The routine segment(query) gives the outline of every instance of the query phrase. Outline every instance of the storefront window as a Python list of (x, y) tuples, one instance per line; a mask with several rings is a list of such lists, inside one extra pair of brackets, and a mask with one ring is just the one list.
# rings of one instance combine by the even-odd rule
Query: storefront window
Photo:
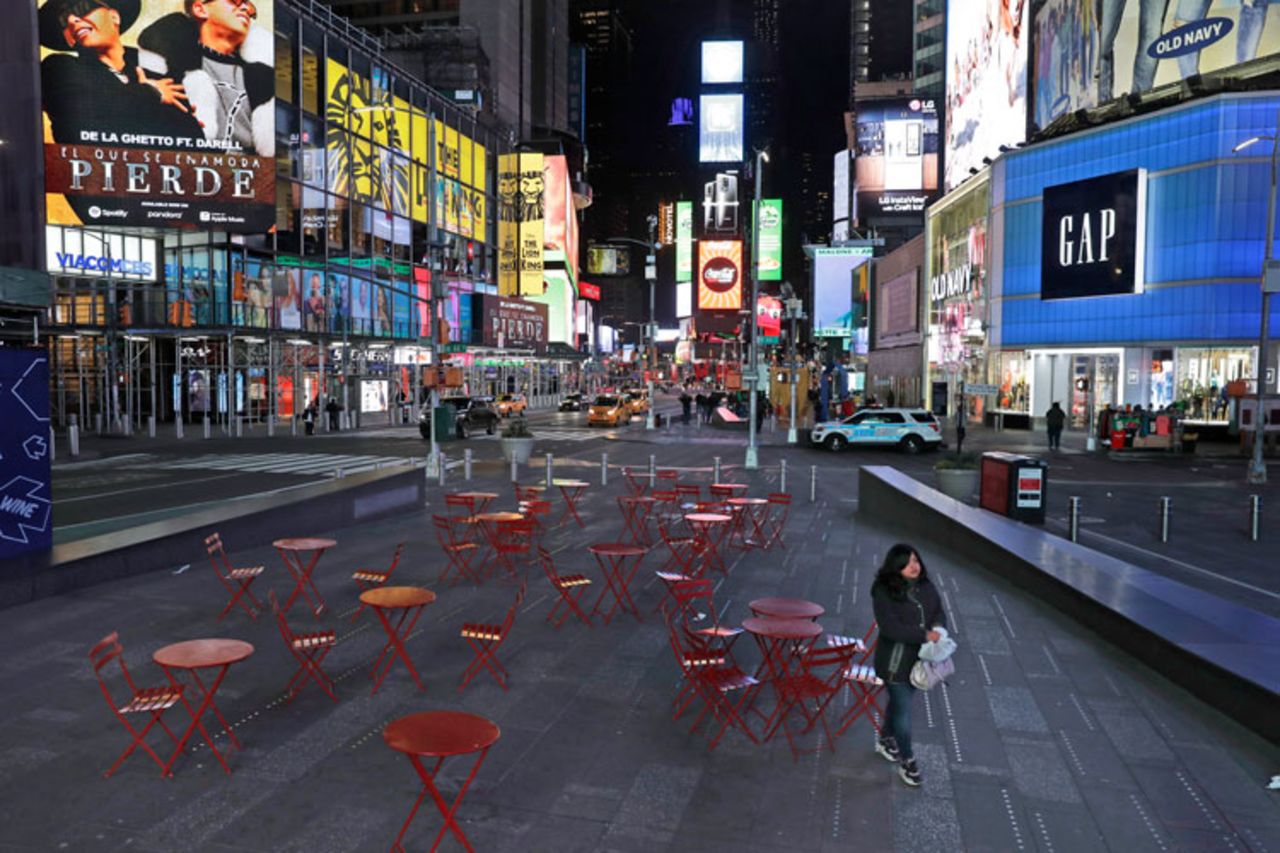
[(1030, 361), (1025, 351), (1003, 352), (999, 354), (997, 383), (999, 388), (996, 400), (996, 410), (1012, 413), (1030, 413)]
[(326, 154), (322, 121), (303, 115), (301, 125), (301, 167), (300, 174), (303, 181), (310, 185), (318, 187), (326, 187)]
[(288, 104), (277, 103), (275, 112), (276, 136), (276, 174), (280, 177), (297, 177), (300, 172), (300, 141), (296, 110)]
[(1172, 404), (1176, 399), (1174, 350), (1170, 349), (1153, 350), (1150, 368), (1149, 387), (1149, 407), (1158, 411)]
[(1239, 380), (1252, 380), (1255, 349), (1251, 347), (1235, 348), (1177, 348), (1175, 362), (1176, 403), (1185, 409), (1187, 418), (1201, 420), (1226, 422), (1228, 415), (1227, 383)]
[(323, 37), (318, 30), (304, 24), (301, 72), (302, 109), (315, 115), (320, 115), (321, 67), (319, 57), (322, 51)]

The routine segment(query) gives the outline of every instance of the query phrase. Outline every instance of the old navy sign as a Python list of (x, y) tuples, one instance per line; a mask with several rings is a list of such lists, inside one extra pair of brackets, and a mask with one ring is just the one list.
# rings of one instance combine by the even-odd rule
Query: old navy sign
[(1142, 293), (1144, 280), (1146, 183), (1146, 170), (1137, 169), (1046, 188), (1043, 192), (1041, 279), (1041, 296), (1043, 300)]
[[(1147, 54), (1154, 59), (1167, 59), (1197, 52), (1220, 40), (1232, 31), (1234, 23), (1231, 19), (1223, 17), (1208, 17), (1176, 28), (1162, 35), (1147, 46)], [(1266, 5), (1262, 3), (1262, 8), (1265, 13)]]
[(936, 303), (957, 297), (969, 295), (971, 287), (971, 264), (967, 262), (957, 267), (932, 277), (930, 283), (930, 294), (931, 302)]

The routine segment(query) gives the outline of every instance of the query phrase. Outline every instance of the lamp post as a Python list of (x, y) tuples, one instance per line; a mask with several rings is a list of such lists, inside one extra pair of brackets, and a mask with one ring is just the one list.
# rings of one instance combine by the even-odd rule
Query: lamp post
[[(1280, 154), (1280, 143), (1275, 135), (1254, 136), (1235, 146), (1232, 153), (1237, 153), (1260, 141), (1270, 141), (1272, 146), (1266, 229), (1264, 236), (1264, 260), (1260, 276), (1261, 298), (1261, 314), (1255, 386), (1254, 440), (1252, 457), (1247, 472), (1247, 483), (1261, 486), (1267, 482), (1267, 469), (1263, 454), (1265, 418), (1264, 411), (1264, 397), (1266, 373), (1267, 348), (1269, 332), (1270, 292), (1267, 285), (1267, 270), (1272, 258), (1276, 209), (1277, 169), (1277, 158)], [(1280, 128), (1280, 112), (1277, 116), (1277, 127)]]
[(755, 153), (754, 188), (751, 240), (752, 247), (750, 267), (751, 281), (751, 293), (749, 305), (750, 319), (750, 343), (748, 359), (747, 384), (749, 392), (749, 439), (744, 464), (747, 470), (758, 469), (757, 431), (758, 381), (758, 314), (757, 306), (759, 282), (758, 274), (759, 254), (759, 205), (762, 192), (762, 164), (770, 160), (766, 149), (760, 149)]
[[(797, 411), (798, 355), (797, 340), (797, 320), (803, 318), (802, 304), (801, 300), (793, 296), (788, 296), (785, 301), (787, 317), (790, 321), (789, 341), (790, 357), (790, 374), (789, 378), (790, 406), (787, 443), (791, 445), (798, 444)], [(791, 289), (789, 284), (784, 283), (783, 287), (784, 295)]]

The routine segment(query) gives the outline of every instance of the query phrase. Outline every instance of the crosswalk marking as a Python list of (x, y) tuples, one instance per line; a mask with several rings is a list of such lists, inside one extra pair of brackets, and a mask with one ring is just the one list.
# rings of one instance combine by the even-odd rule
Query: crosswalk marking
[(150, 467), (172, 470), (213, 470), (302, 475), (331, 474), (338, 469), (342, 469), (345, 475), (371, 470), (384, 466), (410, 463), (421, 464), (410, 458), (395, 456), (347, 455), (340, 454), (257, 453), (227, 455), (211, 454), (190, 458), (153, 463)]
[[(610, 434), (610, 430), (583, 428), (556, 428), (534, 427), (530, 431), (536, 439), (553, 441), (584, 442)], [(502, 438), (500, 434), (494, 435), (472, 434), (468, 440), (485, 441), (496, 441)]]

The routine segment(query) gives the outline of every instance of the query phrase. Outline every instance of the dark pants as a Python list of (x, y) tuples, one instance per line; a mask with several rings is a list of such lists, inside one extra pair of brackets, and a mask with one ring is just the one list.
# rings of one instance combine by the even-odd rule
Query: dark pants
[(1060, 441), (1063, 428), (1061, 427), (1048, 427), (1048, 435), (1049, 447), (1053, 450), (1060, 449)]
[(888, 699), (885, 724), (882, 730), (882, 736), (894, 738), (903, 759), (909, 760), (914, 758), (911, 731), (911, 705), (916, 689), (908, 682), (886, 684)]

